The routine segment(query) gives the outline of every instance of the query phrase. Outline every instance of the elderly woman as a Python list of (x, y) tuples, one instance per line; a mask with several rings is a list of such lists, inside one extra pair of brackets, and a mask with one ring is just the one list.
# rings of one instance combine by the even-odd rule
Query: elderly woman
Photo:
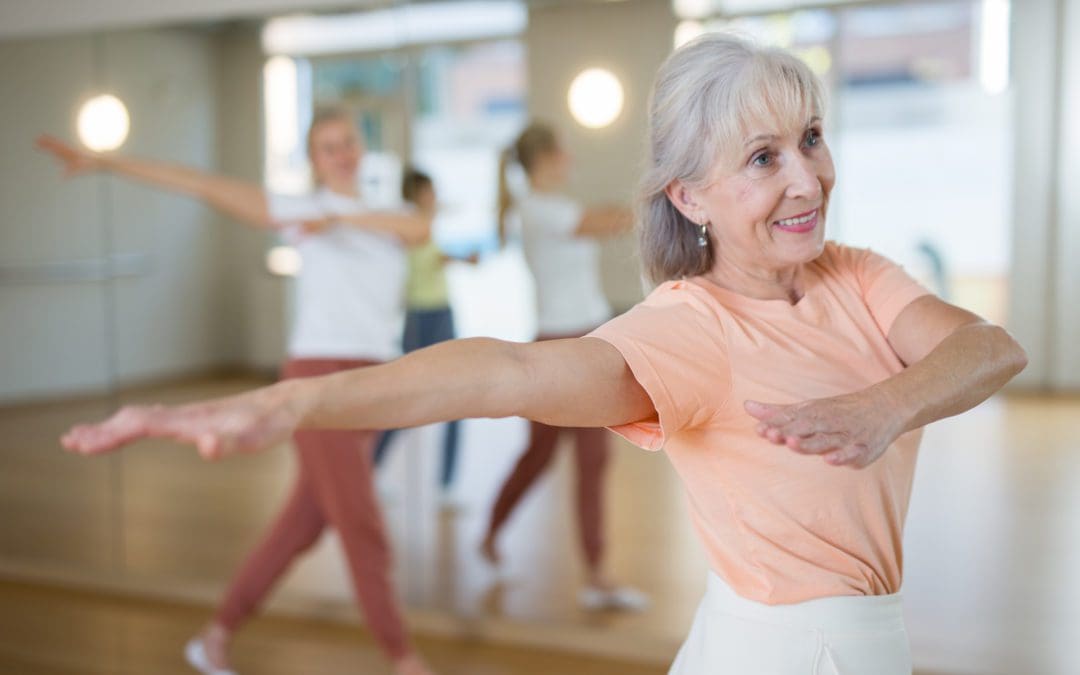
[(172, 408), (128, 408), (101, 424), (75, 428), (63, 438), (67, 448), (91, 455), (145, 436), (169, 436), (195, 444), (208, 459), (280, 443), (296, 428), (363, 428), (388, 424), (404, 426), (457, 418), (519, 416), (562, 427), (607, 426), (646, 449), (663, 449), (683, 481), (710, 564), (708, 590), (671, 673), (900, 675), (912, 669), (900, 602), (902, 535), (922, 426), (981, 403), (1025, 366), (1025, 353), (1004, 330), (933, 297), (894, 264), (874, 253), (825, 241), (824, 226), (836, 173), (823, 134), (822, 86), (802, 63), (782, 50), (762, 49), (727, 36), (711, 34), (672, 53), (657, 75), (650, 111), (650, 155), (640, 217), (643, 263), (658, 286), (642, 303), (583, 338), (518, 344), (482, 339), (449, 342), (384, 365), (318, 378), (289, 381), (227, 399)]

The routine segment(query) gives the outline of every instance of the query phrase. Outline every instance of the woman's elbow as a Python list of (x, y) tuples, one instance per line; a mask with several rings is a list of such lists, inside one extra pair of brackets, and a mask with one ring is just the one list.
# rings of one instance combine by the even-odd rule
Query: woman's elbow
[(1002, 370), (1006, 372), (1009, 379), (1015, 376), (1025, 369), (1028, 364), (1028, 357), (1025, 349), (1003, 328), (999, 326), (994, 326), (995, 338), (1000, 346), (1001, 362)]
[(1024, 370), (1029, 363), (1028, 356), (1024, 348), (1010, 336), (1013, 348), (1012, 371), (1011, 376), (1015, 376)]

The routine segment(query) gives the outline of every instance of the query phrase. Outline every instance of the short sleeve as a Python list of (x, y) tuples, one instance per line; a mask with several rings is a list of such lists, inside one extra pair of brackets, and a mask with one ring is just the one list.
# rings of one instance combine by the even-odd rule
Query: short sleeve
[(578, 228), (584, 215), (584, 208), (574, 200), (559, 195), (530, 195), (522, 200), (519, 206), (519, 211), (523, 227), (538, 234), (556, 237), (572, 237)]
[(931, 292), (911, 277), (901, 266), (882, 256), (867, 249), (856, 249), (858, 254), (855, 263), (855, 273), (858, 279), (864, 301), (874, 318), (883, 335), (887, 336), (896, 318), (911, 302)]
[(702, 295), (708, 295), (685, 281), (663, 284), (640, 304), (587, 335), (608, 342), (620, 352), (638, 382), (650, 397), (657, 414), (653, 417), (610, 429), (632, 443), (647, 450), (660, 450), (673, 435), (685, 430), (707, 426), (730, 396), (731, 376), (722, 326), (716, 311)]

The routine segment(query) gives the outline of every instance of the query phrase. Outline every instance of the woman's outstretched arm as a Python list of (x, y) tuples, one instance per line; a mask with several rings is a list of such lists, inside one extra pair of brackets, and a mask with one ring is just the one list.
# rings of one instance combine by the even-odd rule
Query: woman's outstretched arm
[(646, 419), (656, 414), (652, 403), (615, 347), (592, 337), (521, 344), (483, 338), (449, 341), (411, 354), (390, 363), (313, 378), (289, 380), (232, 397), (176, 407), (146, 406), (126, 407), (102, 423), (77, 426), (62, 437), (65, 448), (84, 454), (100, 454), (145, 437), (167, 437), (196, 445), (202, 456), (213, 459), (237, 452), (259, 450), (283, 441), (297, 428), (397, 428), (462, 418), (519, 416), (557, 426), (608, 426)]
[(330, 217), (326, 219), (331, 222), (341, 221), (358, 228), (375, 231), (396, 236), (405, 246), (417, 246), (425, 243), (430, 239), (433, 214), (421, 211), (408, 212), (372, 211), (358, 214)]
[(115, 155), (107, 155), (88, 152), (49, 135), (37, 137), (36, 144), (39, 149), (52, 155), (64, 165), (66, 177), (97, 171), (105, 171), (144, 182), (159, 188), (192, 196), (233, 218), (253, 227), (264, 229), (275, 229), (280, 226), (270, 219), (266, 194), (260, 186), (251, 182), (206, 172), (182, 165), (150, 161)]

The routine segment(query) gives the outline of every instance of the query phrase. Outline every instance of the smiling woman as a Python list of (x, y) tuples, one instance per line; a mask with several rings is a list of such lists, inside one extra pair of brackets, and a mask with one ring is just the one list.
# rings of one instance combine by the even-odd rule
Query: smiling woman
[(1025, 353), (1005, 331), (932, 296), (896, 265), (872, 252), (825, 242), (824, 227), (834, 168), (820, 130), (820, 85), (807, 67), (785, 51), (762, 49), (730, 36), (709, 34), (675, 51), (659, 70), (651, 106), (648, 169), (643, 188), (641, 222), (647, 270), (660, 284), (643, 303), (584, 337), (522, 344), (480, 339), (447, 342), (384, 365), (283, 383), (231, 398), (173, 408), (128, 408), (101, 424), (76, 427), (63, 438), (68, 449), (85, 454), (100, 454), (145, 436), (169, 436), (194, 444), (205, 458), (269, 447), (295, 430), (416, 425), (457, 418), (519, 416), (556, 426), (608, 427), (645, 449), (664, 451), (683, 481), (711, 568), (706, 596), (671, 672), (680, 675), (707, 673), (801, 675), (829, 665), (837, 675), (908, 675), (911, 665), (901, 606), (902, 536), (922, 426), (978, 405), (1025, 366)]
[[(785, 228), (798, 234), (807, 223), (774, 225), (775, 221), (819, 213), (822, 224), (835, 177), (832, 160), (822, 136), (824, 94), (820, 83), (804, 64), (781, 51), (771, 52), (769, 58), (734, 49), (724, 40), (699, 40), (694, 43), (701, 58), (681, 64), (678, 76), (658, 79), (650, 107), (652, 158), (641, 183), (643, 217), (641, 238), (643, 266), (654, 282), (716, 270), (724, 274), (750, 273), (738, 262)], [(788, 243), (811, 248), (788, 252), (776, 249), (773, 255), (804, 257), (816, 246), (821, 251), (824, 227), (806, 229), (814, 235)], [(714, 150), (701, 153), (701, 144)], [(716, 265), (721, 257), (730, 264)]]

